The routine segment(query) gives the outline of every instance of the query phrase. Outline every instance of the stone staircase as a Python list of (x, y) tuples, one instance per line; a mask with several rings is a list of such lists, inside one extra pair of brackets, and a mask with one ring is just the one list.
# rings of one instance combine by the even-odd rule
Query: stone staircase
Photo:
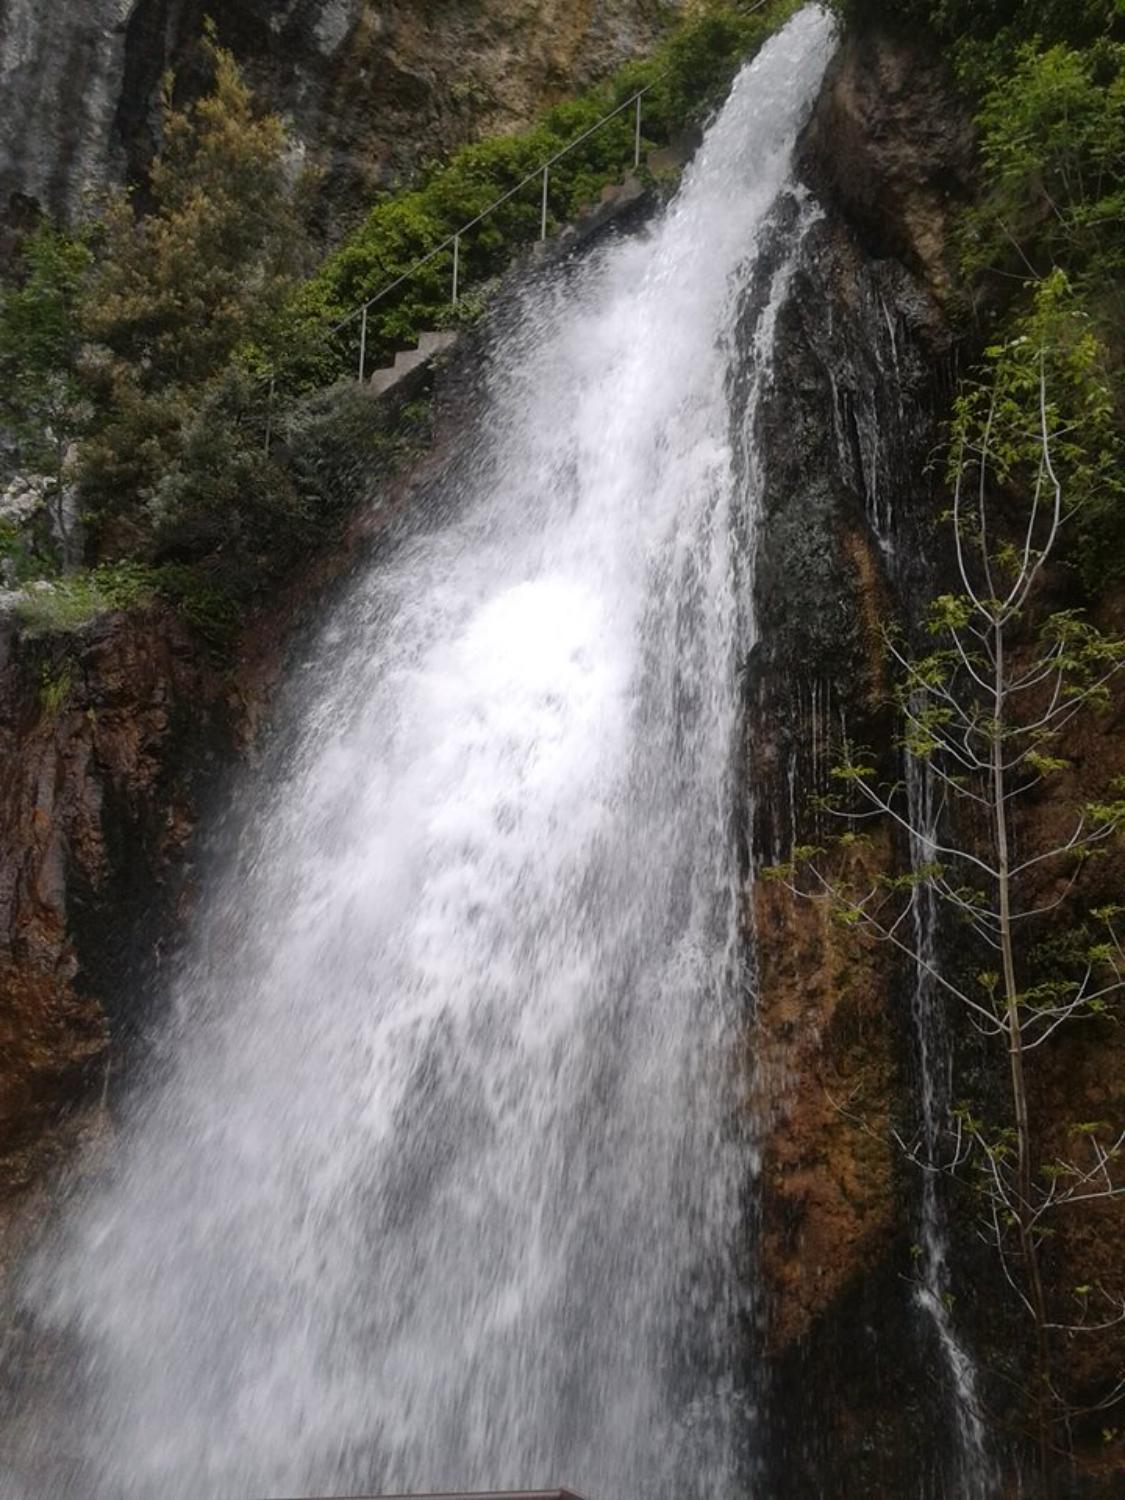
[[(392, 365), (378, 369), (367, 379), (373, 395), (381, 395), (394, 390), (401, 396), (411, 394), (412, 377), (426, 371), (436, 356), (451, 349), (457, 342), (458, 334), (452, 330), (422, 332), (415, 348), (397, 352)], [(596, 202), (586, 204), (579, 210), (576, 223), (564, 226), (559, 237), (562, 242), (595, 229), (640, 198), (646, 189), (635, 173), (627, 172), (620, 183), (612, 183), (603, 188)], [(677, 146), (650, 152), (646, 159), (647, 168), (657, 180), (680, 171), (686, 159), (686, 152)], [(548, 248), (545, 242), (534, 247), (540, 254)]]
[(398, 352), (392, 365), (377, 370), (369, 377), (369, 384), (373, 394), (380, 395), (399, 386), (413, 373), (429, 365), (437, 355), (451, 348), (458, 337), (454, 330), (422, 332), (416, 348)]

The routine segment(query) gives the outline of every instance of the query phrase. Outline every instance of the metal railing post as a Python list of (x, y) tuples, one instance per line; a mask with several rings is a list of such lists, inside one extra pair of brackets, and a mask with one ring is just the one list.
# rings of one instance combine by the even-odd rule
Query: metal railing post
[(265, 457), (269, 457), (272, 441), (274, 407), (276, 388), (276, 376), (272, 375), (269, 383), (266, 427), (264, 445)]
[[(634, 129), (634, 169), (640, 168), (642, 158), (643, 97), (667, 74), (661, 74), (644, 88), (615, 107), (515, 184), (452, 234), (433, 247), (405, 270), (374, 293), (361, 308), (355, 308), (330, 329), (335, 335), (362, 313), (360, 365), (360, 378), (365, 378), (366, 350), (366, 330), (368, 309), (401, 286), (425, 266), (452, 247), (453, 263), (451, 302), (455, 307), (458, 303), (461, 286), (460, 239), (516, 194), (524, 192), (532, 182), (542, 179), (540, 240), (546, 240), (549, 218), (550, 167), (567, 157), (583, 142), (611, 121), (625, 114), (632, 106), (635, 110)], [(755, 9), (760, 9), (767, 0), (760, 0)]]
[(358, 380), (362, 383), (365, 377), (368, 312), (368, 307), (365, 303), (362, 309), (361, 320)]

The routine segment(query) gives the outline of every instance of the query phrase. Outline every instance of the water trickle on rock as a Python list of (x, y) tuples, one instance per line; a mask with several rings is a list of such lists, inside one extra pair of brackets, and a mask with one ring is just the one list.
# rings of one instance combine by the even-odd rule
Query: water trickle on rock
[[(948, 1225), (939, 1180), (951, 1157), (951, 1053), (945, 1014), (949, 1002), (940, 985), (938, 896), (925, 882), (914, 891), (912, 918), (915, 965), (912, 1008), (920, 1076), (920, 1140), (915, 1152), (922, 1171), (916, 1294), (919, 1305), (931, 1322), (941, 1353), (957, 1439), (957, 1493), (965, 1500), (987, 1500), (996, 1490), (998, 1477), (988, 1444), (977, 1370), (952, 1315)], [(922, 872), (938, 861), (939, 819), (930, 767), (907, 754), (905, 773), (911, 827), (923, 836), (910, 838), (914, 871)]]

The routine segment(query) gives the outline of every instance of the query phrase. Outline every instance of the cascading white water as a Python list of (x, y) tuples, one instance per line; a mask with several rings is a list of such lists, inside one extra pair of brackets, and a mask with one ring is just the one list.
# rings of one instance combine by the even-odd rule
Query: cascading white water
[[(912, 1009), (919, 1055), (922, 1183), (917, 1297), (932, 1323), (946, 1368), (958, 1440), (958, 1495), (964, 1500), (987, 1500), (996, 1490), (997, 1476), (988, 1449), (975, 1365), (955, 1326), (949, 1302), (948, 1232), (943, 1207), (938, 1194), (939, 1175), (949, 1139), (951, 1098), (949, 1040), (943, 1020), (945, 999), (938, 986), (938, 909), (936, 893), (924, 881), (915, 889), (912, 915), (914, 952), (916, 956)], [(906, 769), (910, 824), (921, 835), (912, 839), (912, 864), (918, 873), (936, 862), (937, 822), (932, 775), (927, 767), (908, 755)]]
[(278, 785), (263, 785), (242, 852), (201, 913), (192, 954), (176, 986), (163, 1075), (128, 1114), (109, 1177), (80, 1205), (28, 1289), (36, 1317), (57, 1327), (77, 1374), (36, 1443), (56, 1456), (51, 1493), (104, 1500), (566, 1484), (607, 1499), (744, 1493), (735, 1432), (749, 1423), (738, 1381), (736, 1246), (744, 1164), (729, 1087), (740, 1008), (734, 762), (749, 583), (739, 551), (750, 504), (727, 401), (735, 311), (832, 45), (829, 19), (806, 10), (743, 71), (670, 209), (647, 236), (616, 244), (529, 297), (519, 328), (497, 349), (486, 429), (456, 518), (409, 542), (357, 584), (312, 651), (291, 759)]

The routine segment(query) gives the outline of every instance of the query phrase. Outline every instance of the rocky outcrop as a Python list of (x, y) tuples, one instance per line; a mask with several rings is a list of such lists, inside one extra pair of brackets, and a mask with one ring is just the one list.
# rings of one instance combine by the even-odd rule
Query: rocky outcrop
[(951, 290), (955, 271), (951, 216), (971, 194), (974, 168), (974, 130), (967, 110), (955, 94), (943, 58), (918, 38), (914, 42), (876, 30), (849, 35), (834, 61), (802, 147), (803, 175), (818, 194), (845, 218), (867, 252), (879, 258), (894, 257), (920, 276), (932, 292), (945, 298)]
[[(746, 752), (752, 788), (751, 857), (758, 870), (785, 856), (794, 843), (820, 843), (832, 830), (814, 798), (832, 789), (830, 770), (844, 734), (896, 771), (881, 632), (885, 621), (915, 615), (941, 557), (934, 527), (943, 505), (929, 463), (953, 387), (954, 338), (940, 305), (949, 292), (948, 227), (952, 203), (964, 188), (971, 135), (947, 82), (914, 47), (884, 37), (848, 40), (835, 60), (799, 149), (800, 171), (824, 213), (806, 232), (787, 298), (778, 315), (774, 380), (757, 416), (763, 487), (755, 581), (759, 641), (747, 673)], [(818, 908), (759, 878), (748, 922), (757, 964), (758, 1002), (751, 1044), (762, 1125), (759, 1235), (768, 1390), (768, 1492), (779, 1498), (838, 1492), (842, 1473), (855, 1493), (876, 1496), (951, 1492), (957, 1462), (936, 1339), (917, 1308), (910, 1283), (917, 1185), (892, 1143), (891, 1127), (911, 1129), (915, 1051), (909, 970), (884, 949), (865, 947)], [(903, 858), (884, 834), (858, 858), (871, 875)]]
[[(908, 1083), (913, 1060), (909, 974), (885, 949), (865, 948), (824, 910), (759, 877), (747, 921), (756, 958), (758, 999), (751, 1041), (761, 1141), (759, 1249), (764, 1301), (764, 1356), (768, 1362), (769, 1494), (782, 1498), (833, 1492), (845, 1465), (858, 1494), (890, 1497), (917, 1492), (914, 1474), (945, 1482), (948, 1444), (934, 1344), (912, 1301), (910, 1275), (911, 1186), (889, 1132), (912, 1118)], [(828, 204), (803, 238), (787, 299), (779, 311), (773, 382), (757, 414), (762, 490), (755, 581), (759, 641), (747, 670), (746, 756), (752, 789), (751, 859), (758, 871), (785, 857), (794, 843), (820, 843), (832, 830), (814, 798), (832, 789), (831, 770), (844, 733), (894, 767), (893, 727), (889, 717), (881, 625), (903, 611), (922, 580), (920, 537), (940, 509), (927, 464), (950, 379), (952, 337), (931, 290), (897, 259), (873, 259), (836, 205)], [(870, 876), (902, 856), (885, 837), (854, 858)]]
[(397, 182), (419, 165), (470, 139), (526, 124), (538, 111), (645, 49), (658, 33), (663, 7), (651, 0), (476, 0), (471, 4), (394, 0), (228, 0), (218, 7), (203, 0), (90, 0), (78, 6), (42, 5), (33, 0), (0, 0), (0, 229), (17, 227), (35, 205), (55, 215), (74, 216), (91, 190), (128, 179), (141, 180), (157, 143), (157, 102), (163, 73), (175, 69), (181, 93), (189, 95), (201, 84), (198, 43), (205, 14), (213, 15), (222, 38), (242, 60), (263, 101), (288, 119), (301, 157), (323, 170), (326, 199), (321, 217), (328, 237), (337, 236), (377, 189)]
[[(948, 316), (957, 301), (953, 239), (956, 211), (973, 193), (973, 130), (955, 88), (923, 41), (874, 32), (850, 37), (835, 60), (800, 149), (801, 172), (826, 213), (812, 230), (780, 318), (775, 386), (759, 417), (765, 487), (756, 579), (760, 640), (747, 679), (753, 857), (760, 868), (799, 842), (818, 843), (827, 830), (808, 800), (827, 789), (828, 743), (846, 732), (896, 773), (893, 727), (884, 710), (879, 621), (918, 622), (926, 600), (957, 585), (946, 550), (945, 497), (931, 461), (950, 409), (955, 364), (977, 358), (971, 343), (959, 349)], [(874, 1496), (959, 1493), (956, 1435), (939, 1345), (913, 1299), (911, 1243), (918, 1221), (919, 1179), (900, 1152), (888, 1149), (889, 1125), (915, 1129), (919, 1081), (908, 966), (888, 962), (777, 887), (758, 882), (748, 923), (758, 964), (759, 1000), (752, 1044), (763, 1123), (759, 1235), (769, 1387), (769, 1494), (783, 1498), (847, 1491)], [(1030, 1328), (995, 1256), (973, 1231), (981, 1208), (969, 1186), (947, 1195), (955, 1325), (974, 1359), (993, 1454), (1014, 1486), (1027, 1412), (1019, 1392), (1032, 1363)], [(1119, 1028), (1107, 1019), (1079, 1026), (1031, 1058), (1028, 1085), (1042, 1159), (1076, 1160), (1075, 1121), (1121, 1121), (1125, 1107)], [(1066, 1436), (1075, 1456), (1062, 1493), (1094, 1497), (1115, 1493), (1125, 1461), (1117, 1427), (1103, 1416), (1120, 1370), (1120, 1328), (1052, 1336), (1053, 1373), (1076, 1408)], [(1075, 1288), (1119, 1287), (1123, 1201), (1064, 1217), (1042, 1253), (1050, 1305), (1085, 1319)], [(1015, 837), (1023, 849), (1066, 840), (1076, 804), (1099, 793), (1125, 765), (1113, 716), (1067, 734), (1072, 770), (1020, 813)], [(957, 1093), (990, 1118), (1007, 1117), (1004, 1064), (954, 1008), (946, 1012)], [(1087, 910), (1118, 898), (1124, 867), (1118, 852), (1082, 871), (1077, 905)], [(965, 962), (962, 936), (942, 932), (940, 962), (953, 974)], [(906, 849), (871, 848), (872, 871), (904, 868)], [(1065, 884), (1049, 869), (1037, 898), (1050, 903)], [(1107, 601), (1105, 626), (1121, 634), (1120, 610)], [(1075, 910), (1070, 905), (1056, 935), (1065, 941)]]
[(224, 675), (211, 666), (199, 642), (167, 610), (104, 616), (78, 633), (34, 639), (0, 625), (0, 1198), (6, 1199), (35, 1182), (53, 1159), (70, 1146), (80, 1107), (103, 1083), (111, 1024), (120, 1036), (129, 1033), (128, 1009), (169, 932), (183, 889), (179, 859), (196, 821), (203, 787), (219, 756), (232, 747), (236, 711)]

